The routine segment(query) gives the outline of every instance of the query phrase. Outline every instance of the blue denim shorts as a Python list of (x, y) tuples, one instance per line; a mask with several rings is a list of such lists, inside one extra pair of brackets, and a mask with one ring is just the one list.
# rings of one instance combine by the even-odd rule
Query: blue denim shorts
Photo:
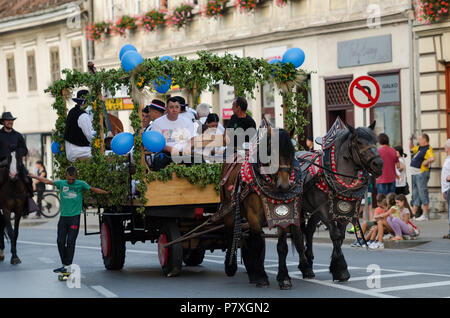
[(412, 205), (414, 206), (418, 206), (425, 205), (429, 204), (429, 194), (427, 185), (430, 177), (430, 172), (429, 170), (416, 175), (412, 175)]

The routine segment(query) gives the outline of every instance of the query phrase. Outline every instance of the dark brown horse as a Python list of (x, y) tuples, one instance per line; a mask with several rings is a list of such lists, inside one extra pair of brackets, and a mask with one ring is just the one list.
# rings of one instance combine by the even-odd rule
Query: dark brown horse
[[(235, 202), (237, 209), (226, 215), (224, 219), (228, 245), (225, 262), (225, 271), (228, 276), (233, 276), (237, 269), (237, 243), (240, 237), (241, 220), (247, 220), (249, 229), (247, 233), (242, 233), (241, 246), (241, 252), (250, 283), (256, 283), (256, 287), (265, 287), (269, 285), (268, 277), (264, 269), (265, 245), (262, 228), (266, 223), (266, 219), (261, 194), (251, 190), (245, 197), (238, 195), (247, 190), (240, 188), (243, 184), (238, 182), (242, 164), (238, 163), (231, 172), (226, 182), (222, 187), (221, 198), (223, 203)], [(270, 190), (278, 194), (289, 194), (292, 188), (292, 172), (294, 168), (294, 159), (295, 151), (288, 133), (282, 129), (278, 129), (279, 153), (275, 154), (279, 157), (278, 168), (270, 173), (269, 184)], [(277, 249), (279, 260), (277, 280), (281, 289), (291, 289), (291, 284), (286, 263), (286, 258), (288, 253), (287, 238), (287, 233), (291, 232), (293, 241), (303, 260), (307, 261), (303, 251), (303, 238), (298, 226), (290, 225), (285, 227), (278, 227), (278, 242)], [(265, 143), (270, 157), (272, 134), (275, 130), (268, 126), (266, 134), (262, 135), (257, 145), (259, 147)], [(223, 164), (222, 176), (227, 174), (227, 164)], [(259, 155), (255, 166), (260, 165)], [(254, 172), (260, 168), (253, 168)], [(256, 134), (260, 136), (260, 131)]]
[[(19, 224), (23, 213), (28, 207), (28, 203), (29, 193), (26, 185), (24, 181), (27, 176), (24, 176), (25, 170), (19, 156), (14, 152), (8, 157), (8, 161), (6, 166), (0, 168), (0, 207), (2, 211), (0, 225), (0, 261), (4, 261), (4, 255), (5, 241), (4, 243), (5, 234), (7, 234), (10, 240), (11, 246), (11, 264), (15, 265), (22, 263), (17, 254), (16, 246), (19, 232)], [(14, 228), (12, 227), (10, 218), (11, 212), (14, 212)]]
[[(368, 127), (354, 128), (346, 123), (347, 129), (343, 129), (337, 133), (336, 137), (329, 149), (334, 149), (330, 161), (323, 159), (323, 170), (314, 177), (307, 178), (304, 185), (302, 209), (303, 219), (309, 218), (306, 227), (302, 229), (306, 239), (306, 253), (307, 261), (301, 258), (299, 266), (304, 278), (311, 278), (315, 276), (313, 270), (313, 235), (320, 220), (329, 228), (329, 234), (333, 244), (333, 249), (330, 266), (330, 271), (334, 280), (346, 281), (351, 277), (341, 248), (345, 235), (346, 226), (350, 221), (355, 222), (359, 215), (360, 202), (368, 185), (368, 178), (369, 174), (376, 178), (382, 174), (383, 162), (376, 148), (376, 136), (374, 132), (375, 122)], [(323, 150), (322, 158), (326, 157), (327, 150)]]

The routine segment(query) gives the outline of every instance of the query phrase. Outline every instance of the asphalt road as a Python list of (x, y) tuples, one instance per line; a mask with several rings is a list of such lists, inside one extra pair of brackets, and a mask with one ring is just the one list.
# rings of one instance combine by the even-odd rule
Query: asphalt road
[(292, 252), (289, 243), (288, 265), (293, 285), (291, 290), (281, 292), (276, 281), (277, 265), (276, 241), (267, 239), (266, 270), (270, 279), (270, 287), (261, 289), (249, 284), (243, 264), (239, 264), (239, 269), (234, 277), (227, 277), (223, 269), (224, 253), (217, 251), (213, 253), (207, 252), (203, 264), (195, 267), (183, 267), (182, 276), (167, 278), (163, 275), (158, 261), (156, 244), (146, 243), (127, 244), (127, 253), (124, 269), (120, 271), (108, 271), (104, 268), (101, 256), (99, 235), (87, 236), (81, 230), (78, 239), (74, 262), (80, 267), (81, 277), (79, 286), (58, 281), (57, 276), (51, 271), (60, 265), (56, 242), (56, 223), (52, 222), (39, 226), (21, 228), (19, 238), (18, 253), (23, 263), (14, 266), (9, 263), (10, 255), (8, 242), (5, 252), (5, 261), (0, 263), (0, 297), (79, 298), (140, 297), (179, 298), (267, 298), (315, 298), (338, 297), (350, 298), (395, 297), (450, 297), (450, 244), (442, 241), (429, 243), (412, 249), (368, 251), (364, 249), (356, 249), (345, 246), (344, 251), (351, 275), (351, 280), (345, 283), (332, 282), (328, 268), (332, 249), (331, 244), (315, 243), (315, 261), (314, 268), (316, 275), (315, 280), (303, 280), (297, 268), (298, 255)]

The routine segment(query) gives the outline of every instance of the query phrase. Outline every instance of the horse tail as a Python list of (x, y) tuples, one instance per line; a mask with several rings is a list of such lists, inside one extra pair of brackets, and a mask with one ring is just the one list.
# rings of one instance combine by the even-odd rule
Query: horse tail
[(3, 235), (7, 242), (10, 242), (11, 240), (11, 238), (9, 237), (4, 218), (7, 217), (7, 216), (0, 213), (0, 229), (2, 229), (3, 233), (0, 235)]

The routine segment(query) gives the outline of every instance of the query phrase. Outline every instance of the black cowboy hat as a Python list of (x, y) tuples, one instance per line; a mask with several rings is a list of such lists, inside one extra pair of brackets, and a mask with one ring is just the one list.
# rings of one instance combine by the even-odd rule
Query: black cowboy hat
[(0, 120), (1, 125), (3, 122), (3, 120), (15, 120), (16, 118), (12, 116), (11, 112), (3, 112), (1, 117)]
[(79, 90), (77, 93), (77, 97), (72, 99), (72, 100), (78, 104), (83, 105), (86, 101), (86, 96), (90, 93), (88, 92), (90, 91), (82, 89), (84, 90)]

